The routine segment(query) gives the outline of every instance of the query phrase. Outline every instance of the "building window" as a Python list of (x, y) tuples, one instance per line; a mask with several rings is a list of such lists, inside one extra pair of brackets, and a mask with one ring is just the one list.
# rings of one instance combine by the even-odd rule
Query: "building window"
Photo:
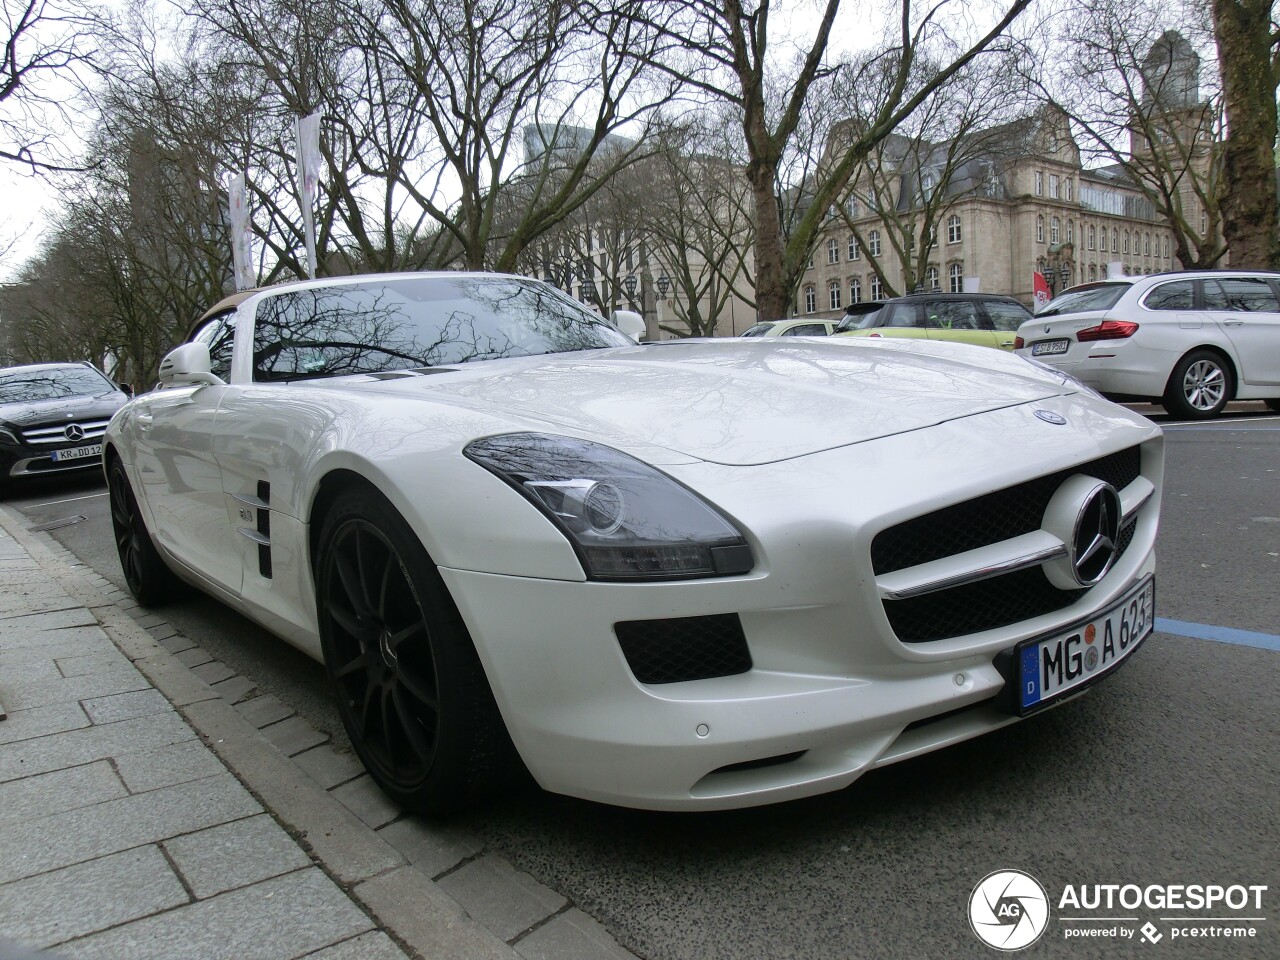
[(1035, 196), (1043, 196), (1044, 192), (1044, 175), (1043, 171), (1037, 170), (1035, 173)]
[(1073, 200), (1073, 180), (1069, 177), (1065, 180), (1066, 200), (1071, 201)]
[(1149, 233), (1144, 233), (1143, 240), (1143, 256), (1151, 256), (1151, 239)]
[(1118, 235), (1118, 230), (1114, 227), (1111, 232), (1111, 252), (1115, 253), (1119, 252)]
[(1088, 229), (1088, 238), (1087, 242), (1088, 250), (1092, 251), (1096, 249), (1096, 228), (1091, 224)]
[(1058, 199), (1060, 190), (1060, 180), (1058, 175), (1050, 175), (1049, 180), (1049, 197), (1052, 199)]
[(952, 215), (948, 220), (947, 226), (948, 234), (948, 244), (960, 243), (962, 237), (961, 230), (961, 221), (958, 215)]
[(1200, 216), (1200, 234), (1203, 238), (1207, 233), (1207, 212), (1203, 207)]
[(827, 246), (828, 260), (829, 265), (839, 263), (839, 245), (838, 241), (834, 239), (830, 239)]
[(880, 234), (878, 230), (872, 230), (868, 236), (868, 247), (869, 255), (873, 257), (878, 257), (881, 253), (881, 249)]
[(841, 283), (837, 280), (832, 280), (829, 285), (829, 305), (831, 310), (837, 310), (841, 308)]
[(950, 292), (955, 293), (959, 293), (963, 292), (963, 266), (959, 263), (952, 263), (949, 268)]
[(1163, 242), (1163, 255), (1166, 260), (1170, 258), (1170, 239), (1166, 236)]
[(930, 224), (929, 229), (929, 246), (932, 248), (937, 246), (937, 233), (936, 224)]
[(806, 269), (814, 269), (814, 258), (811, 253), (808, 260)]
[(1127, 255), (1130, 253), (1130, 233), (1126, 230), (1123, 235), (1123, 253)]
[(1059, 218), (1055, 216), (1050, 220), (1050, 244), (1055, 245), (1060, 243), (1060, 222)]
[(881, 279), (879, 275), (873, 274), (869, 280), (869, 289), (870, 299), (874, 301), (883, 299), (883, 287)]
[(1066, 242), (1070, 244), (1074, 244), (1074, 224), (1072, 219), (1068, 218), (1066, 221)]
[(849, 260), (852, 261), (859, 259), (860, 254), (858, 248), (856, 237), (851, 235), (848, 240), (848, 251), (847, 255)]
[(1096, 264), (1089, 264), (1089, 281), (1092, 282), (1097, 279), (1097, 271)]
[(861, 285), (858, 277), (851, 277), (849, 283), (849, 302), (852, 304), (861, 303)]
[(930, 291), (940, 291), (940, 274), (939, 269), (935, 266), (929, 266), (926, 273), (927, 284)]
[(1043, 243), (1045, 238), (1045, 225), (1043, 215), (1037, 215), (1036, 222), (1036, 242)]
[(816, 310), (816, 291), (814, 287), (810, 285), (805, 287), (804, 293), (805, 297), (805, 312), (812, 315)]

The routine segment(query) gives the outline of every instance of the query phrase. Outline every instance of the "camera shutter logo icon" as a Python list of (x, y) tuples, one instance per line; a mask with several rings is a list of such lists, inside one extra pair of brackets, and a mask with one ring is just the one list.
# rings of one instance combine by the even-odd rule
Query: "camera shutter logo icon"
[(1018, 951), (1035, 943), (1047, 928), (1049, 917), (1049, 899), (1044, 887), (1031, 875), (1015, 870), (1002, 870), (991, 873), (976, 885), (969, 899), (968, 911), (971, 929), (982, 942), (996, 949), (1008, 952)]

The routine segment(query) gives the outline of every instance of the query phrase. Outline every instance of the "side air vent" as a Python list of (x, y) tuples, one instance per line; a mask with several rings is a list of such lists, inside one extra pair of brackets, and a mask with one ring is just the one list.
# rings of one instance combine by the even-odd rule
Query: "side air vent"
[(737, 613), (709, 616), (618, 622), (613, 627), (630, 669), (640, 683), (657, 684), (706, 679), (745, 673), (751, 669), (752, 661)]
[(254, 521), (254, 527), (239, 527), (238, 532), (257, 544), (259, 573), (264, 578), (271, 579), (272, 572), (270, 508), (270, 484), (265, 481), (257, 481), (256, 495), (234, 495), (234, 499), (241, 504), (240, 515), (242, 519)]

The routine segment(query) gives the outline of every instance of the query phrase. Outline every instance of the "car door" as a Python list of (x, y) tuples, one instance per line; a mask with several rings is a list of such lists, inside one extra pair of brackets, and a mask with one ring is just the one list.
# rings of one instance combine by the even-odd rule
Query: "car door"
[(1252, 385), (1280, 385), (1280, 299), (1273, 284), (1268, 278), (1260, 276), (1225, 276), (1203, 280), (1204, 304), (1207, 314), (1226, 336), (1237, 355), (1241, 380)]
[(798, 324), (791, 327), (781, 334), (785, 337), (810, 336), (825, 336), (830, 334), (831, 328), (830, 324), (818, 322), (807, 322), (809, 323)]
[(993, 332), (993, 345), (1001, 349), (1012, 351), (1015, 345), (1017, 332), (1021, 325), (1032, 318), (1031, 312), (1017, 302), (992, 300), (982, 304), (988, 319), (989, 327)]
[[(232, 387), (225, 384), (180, 385), (156, 390), (137, 398), (134, 407), (135, 440), (134, 461), (140, 495), (151, 518), (151, 527), (162, 548), (183, 564), (213, 584), (235, 593), (240, 589), (240, 572), (231, 552), (223, 505), (221, 472), (214, 455), (213, 438), (219, 408)], [(209, 345), (214, 372), (225, 380), (229, 375), (236, 314), (234, 310), (212, 317), (191, 339)]]

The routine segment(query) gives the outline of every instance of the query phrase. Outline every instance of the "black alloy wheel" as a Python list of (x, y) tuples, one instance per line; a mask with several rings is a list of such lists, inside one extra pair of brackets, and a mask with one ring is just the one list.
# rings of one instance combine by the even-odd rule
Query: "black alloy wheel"
[(355, 488), (340, 495), (325, 517), (316, 570), (318, 615), (324, 661), (335, 688), (344, 725), (361, 760), (384, 792), (407, 809), (437, 814), (450, 812), (500, 790), (519, 765), (474, 646), (435, 567), (408, 525), (376, 491)]
[(107, 471), (110, 511), (115, 541), (126, 583), (136, 600), (144, 606), (156, 606), (173, 597), (180, 583), (160, 556), (146, 527), (123, 465), (119, 459), (112, 457)]

